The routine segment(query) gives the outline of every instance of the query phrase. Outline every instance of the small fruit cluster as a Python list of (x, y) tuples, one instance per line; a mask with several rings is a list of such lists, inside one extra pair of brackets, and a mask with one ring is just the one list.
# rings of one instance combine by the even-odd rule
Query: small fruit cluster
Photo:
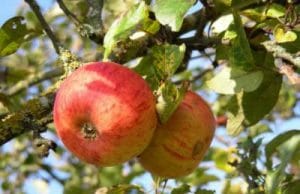
[(72, 73), (61, 85), (56, 95), (53, 113), (54, 117), (54, 122), (58, 135), (68, 149), (81, 160), (99, 166), (110, 166), (117, 165), (136, 157), (144, 168), (155, 175), (167, 178), (177, 178), (191, 173), (198, 165), (209, 147), (215, 131), (215, 120), (210, 108), (203, 99), (194, 92), (188, 91), (177, 109), (165, 124), (159, 124), (155, 107), (156, 101), (151, 90), (145, 81), (140, 75), (125, 67), (111, 62), (95, 62), (86, 64)]

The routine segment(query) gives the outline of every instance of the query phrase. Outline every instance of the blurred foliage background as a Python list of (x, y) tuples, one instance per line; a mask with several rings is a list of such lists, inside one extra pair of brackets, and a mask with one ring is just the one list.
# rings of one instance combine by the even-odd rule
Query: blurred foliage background
[[(300, 132), (299, 128), (300, 104), (300, 77), (300, 8), (299, 1), (261, 0), (155, 0), (104, 0), (100, 1), (86, 0), (56, 0), (47, 10), (41, 10), (44, 18), (54, 32), (58, 44), (71, 51), (81, 62), (99, 61), (106, 59), (122, 63), (144, 76), (154, 91), (162, 91), (163, 99), (170, 109), (159, 112), (161, 120), (167, 119), (184, 94), (181, 83), (185, 80), (189, 81), (192, 88), (208, 100), (217, 118), (218, 126), (212, 146), (197, 170), (190, 175), (177, 180), (167, 180), (153, 181), (150, 174), (144, 171), (134, 159), (120, 166), (100, 168), (81, 162), (66, 150), (56, 135), (51, 118), (51, 94), (64, 73), (66, 61), (61, 60), (61, 53), (56, 52), (39, 19), (28, 5), (34, 1), (27, 0), (16, 9), (16, 16), (6, 21), (0, 29), (0, 137), (1, 141), (0, 154), (0, 193), (64, 193), (68, 194), (85, 193), (168, 193), (176, 194), (189, 193), (221, 193), (226, 194), (259, 193), (272, 193), (295, 194), (300, 193)], [(37, 145), (37, 141), (45, 143), (47, 152)], [(44, 98), (48, 100), (46, 108), (39, 104)], [(55, 152), (51, 148), (54, 141), (57, 145)], [(168, 98), (175, 94), (179, 96), (176, 100)], [(49, 157), (40, 157), (41, 153)]]

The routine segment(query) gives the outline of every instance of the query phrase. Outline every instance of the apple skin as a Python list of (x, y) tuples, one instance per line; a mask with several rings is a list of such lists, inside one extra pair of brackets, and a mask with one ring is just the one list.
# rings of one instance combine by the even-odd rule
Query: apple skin
[(70, 151), (80, 159), (88, 163), (94, 164), (98, 166), (111, 166), (120, 164), (140, 154), (150, 142), (157, 124), (157, 118), (155, 108), (155, 99), (150, 88), (140, 75), (125, 67), (115, 63), (109, 62), (93, 62), (84, 65), (75, 71), (63, 81), (56, 95), (53, 112), (54, 122), (58, 135), (66, 147)]
[(139, 161), (144, 168), (156, 176), (167, 178), (178, 178), (189, 174), (196, 169), (209, 147), (213, 138), (216, 125), (215, 119), (209, 106), (200, 96), (193, 92), (188, 91), (181, 103), (176, 110), (165, 124), (159, 124), (155, 132), (151, 142), (141, 155), (138, 156)]

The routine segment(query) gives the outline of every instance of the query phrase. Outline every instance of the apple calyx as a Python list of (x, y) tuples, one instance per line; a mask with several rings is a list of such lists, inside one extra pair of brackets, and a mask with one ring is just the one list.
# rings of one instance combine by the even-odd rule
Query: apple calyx
[(99, 135), (97, 130), (91, 123), (87, 122), (85, 123), (84, 123), (81, 129), (83, 135), (85, 139), (93, 140), (96, 139), (97, 136)]

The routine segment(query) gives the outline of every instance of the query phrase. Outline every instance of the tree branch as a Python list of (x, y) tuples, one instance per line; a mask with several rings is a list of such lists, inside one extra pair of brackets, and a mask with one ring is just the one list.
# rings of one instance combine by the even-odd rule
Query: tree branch
[(217, 37), (195, 36), (193, 36), (193, 37), (177, 39), (177, 43), (182, 44), (183, 42), (186, 46), (191, 48), (192, 49), (196, 49), (200, 51), (202, 51), (208, 47), (212, 47), (213, 45), (218, 44), (221, 42), (221, 39)]
[(49, 26), (42, 14), (39, 6), (35, 0), (25, 0), (25, 1), (31, 8), (37, 17), (39, 21), (44, 29), (49, 38), (50, 38), (55, 49), (57, 54), (60, 54), (60, 50), (59, 47), (60, 47), (58, 39), (56, 37)]
[(7, 96), (12, 96), (17, 94), (23, 90), (33, 85), (52, 78), (55, 77), (62, 75), (64, 73), (63, 68), (58, 68), (45, 72), (41, 72), (37, 74), (30, 75), (26, 80), (23, 80), (17, 83), (17, 84), (10, 88), (5, 92)]
[(40, 168), (46, 171), (51, 177), (57, 181), (62, 185), (66, 184), (65, 183), (65, 180), (60, 178), (60, 177), (55, 174), (52, 170), (52, 167), (48, 165), (44, 164), (40, 164)]
[(57, 0), (57, 2), (59, 6), (66, 15), (74, 22), (76, 26), (79, 26), (80, 24), (80, 22), (76, 16), (70, 11), (69, 10), (66, 6), (62, 0)]
[(91, 21), (90, 23), (92, 24), (94, 28), (99, 29), (103, 28), (102, 19), (102, 9), (104, 4), (103, 0), (87, 0), (88, 3), (90, 8), (89, 12), (87, 16)]
[[(206, 14), (204, 9), (200, 9), (200, 10), (194, 13), (187, 16), (186, 16), (184, 20), (180, 31), (176, 33), (174, 33), (178, 36), (188, 32), (196, 29), (196, 26), (203, 25), (204, 22), (205, 24), (209, 21), (205, 21), (202, 19), (200, 20), (199, 18), (205, 18)], [(201, 21), (202, 23), (200, 23)]]
[(21, 110), (12, 113), (8, 115), (0, 121), (0, 146), (4, 144), (14, 138), (26, 132), (36, 129), (44, 130), (45, 126), (52, 120), (44, 120), (44, 118), (51, 113), (54, 101), (54, 93), (49, 93), (44, 96), (38, 97), (28, 101), (22, 108)]
[(297, 54), (293, 54), (286, 51), (286, 49), (277, 44), (275, 41), (266, 41), (262, 43), (262, 44), (268, 52), (273, 53), (273, 56), (276, 58), (281, 58), (291, 63), (299, 68), (300, 68), (300, 55), (296, 53)]

